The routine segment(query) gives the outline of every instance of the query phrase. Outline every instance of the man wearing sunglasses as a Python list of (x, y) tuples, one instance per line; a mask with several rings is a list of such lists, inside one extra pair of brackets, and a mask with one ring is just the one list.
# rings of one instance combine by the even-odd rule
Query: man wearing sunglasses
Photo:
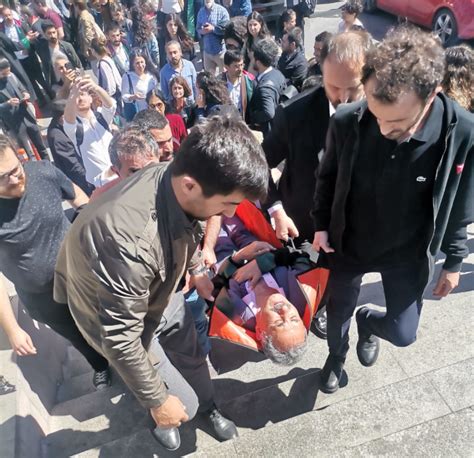
[(315, 226), (314, 249), (326, 252), (331, 273), (328, 285), (327, 326), (329, 356), (322, 371), (322, 390), (331, 393), (338, 389), (343, 366), (349, 347), (349, 325), (358, 300), (362, 277), (366, 272), (380, 272), (386, 300), (386, 312), (380, 312), (364, 306), (356, 314), (358, 332), (357, 355), (362, 365), (371, 366), (376, 362), (381, 338), (401, 348), (415, 342), (423, 302), (422, 297), (433, 274), (434, 258), (440, 250), (447, 255), (432, 295), (442, 298), (458, 285), (462, 260), (468, 255), (466, 226), (473, 220), (473, 115), (464, 110), (440, 92), (445, 68), (443, 49), (436, 38), (416, 28), (400, 27), (389, 34), (378, 47), (368, 52), (362, 74), (362, 80), (367, 101), (346, 105), (337, 110), (330, 125), (325, 152), (319, 169), (313, 211)]
[[(60, 245), (70, 225), (63, 211), (62, 202), (66, 199), (75, 209), (88, 203), (88, 197), (58, 169), (48, 161), (27, 162), (23, 167), (15, 153), (15, 147), (6, 136), (0, 135), (0, 271), (14, 284), (18, 297), (32, 318), (39, 322), (47, 324), (53, 330), (71, 342), (77, 350), (81, 352), (95, 370), (93, 381), (97, 389), (105, 388), (109, 383), (108, 361), (88, 345), (80, 333), (69, 311), (67, 304), (55, 302), (53, 298), (53, 282), (54, 268)], [(15, 352), (22, 356), (36, 354), (36, 349), (28, 334), (20, 328), (12, 312), (7, 293), (0, 279), (0, 325), (5, 331)]]

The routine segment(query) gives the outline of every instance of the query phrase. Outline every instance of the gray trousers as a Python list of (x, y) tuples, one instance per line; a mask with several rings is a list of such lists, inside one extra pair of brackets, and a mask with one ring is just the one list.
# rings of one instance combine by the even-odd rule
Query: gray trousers
[(197, 335), (191, 311), (186, 307), (183, 294), (179, 292), (174, 294), (171, 301), (166, 308), (158, 328), (148, 350), (150, 358), (168, 388), (170, 394), (178, 397), (185, 406), (190, 419), (194, 417), (198, 411), (207, 411), (213, 404), (214, 392), (205, 355), (202, 351), (197, 339)]

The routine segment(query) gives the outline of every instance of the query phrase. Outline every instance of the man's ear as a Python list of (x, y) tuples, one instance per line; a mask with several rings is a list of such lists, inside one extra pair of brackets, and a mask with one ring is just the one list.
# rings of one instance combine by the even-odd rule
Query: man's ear
[(184, 195), (188, 197), (192, 197), (197, 195), (201, 193), (202, 189), (198, 182), (195, 179), (188, 175), (184, 175), (181, 179), (181, 189)]

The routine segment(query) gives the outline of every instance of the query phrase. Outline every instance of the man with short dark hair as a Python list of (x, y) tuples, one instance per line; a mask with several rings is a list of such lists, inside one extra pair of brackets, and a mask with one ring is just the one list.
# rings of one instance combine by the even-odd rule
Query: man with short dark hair
[(313, 47), (313, 58), (309, 61), (308, 76), (317, 76), (322, 75), (321, 66), (321, 52), (324, 46), (327, 46), (327, 44), (332, 37), (332, 33), (324, 31), (316, 35)]
[[(55, 28), (56, 27), (58, 40), (64, 40), (64, 32), (63, 23), (60, 16), (55, 12), (47, 6), (46, 0), (33, 0), (31, 3), (33, 9), (38, 15), (43, 23), (52, 23)], [(41, 25), (44, 33), (44, 28), (42, 23)]]
[(123, 39), (121, 28), (117, 23), (113, 23), (106, 31), (107, 41), (107, 46), (111, 56), (121, 76), (123, 76), (130, 68), (130, 60), (129, 62), (130, 51)]
[(253, 97), (249, 105), (249, 114), (248, 119), (250, 124), (255, 130), (259, 130), (263, 132), (264, 136), (270, 131), (271, 123), (273, 119), (282, 94), (286, 87), (286, 82), (285, 78), (280, 71), (274, 68), (279, 52), (278, 44), (271, 38), (263, 38), (254, 44), (253, 49), (254, 60), (255, 62), (254, 66), (258, 73), (256, 77), (256, 85)]
[(4, 126), (7, 130), (25, 150), (29, 158), (34, 158), (35, 156), (29, 142), (30, 140), (42, 159), (48, 159), (47, 153), (36, 118), (30, 103), (29, 105), (30, 95), (23, 85), (10, 70), (10, 63), (5, 59), (0, 57), (0, 118)]
[(62, 247), (56, 268), (55, 298), (67, 298), (71, 312), (85, 338), (94, 348), (104, 353), (142, 405), (149, 410), (158, 427), (154, 432), (162, 444), (169, 449), (179, 448), (179, 434), (177, 427), (194, 416), (199, 406), (219, 440), (226, 440), (237, 436), (235, 425), (221, 415), (215, 406), (212, 385), (204, 355), (199, 348), (192, 318), (185, 308), (182, 294), (175, 292), (184, 273), (188, 268), (202, 297), (210, 299), (213, 287), (197, 248), (203, 233), (198, 222), (218, 214), (232, 216), (243, 198), (257, 199), (265, 195), (268, 176), (268, 168), (261, 149), (243, 122), (234, 118), (214, 117), (192, 129), (172, 163), (149, 166), (115, 186), (82, 211), (68, 234)]
[(278, 62), (278, 68), (287, 80), (287, 83), (294, 85), (299, 91), (308, 71), (308, 63), (304, 54), (303, 43), (303, 38), (302, 31), (299, 27), (295, 27), (290, 31), (284, 34), (282, 40), (282, 54)]
[(70, 62), (71, 68), (81, 69), (82, 65), (78, 56), (71, 44), (61, 39), (57, 28), (51, 21), (46, 21), (42, 23), (42, 28), (45, 38), (37, 41), (36, 51), (40, 59), (43, 72), (45, 79), (50, 86), (57, 85), (61, 82), (61, 75), (55, 70), (54, 63), (58, 57), (63, 56)]
[(368, 52), (362, 78), (367, 101), (342, 106), (335, 114), (328, 133), (326, 150), (319, 168), (313, 211), (315, 226), (314, 249), (326, 252), (331, 273), (328, 284), (327, 329), (329, 355), (321, 373), (322, 390), (331, 393), (337, 390), (349, 345), (349, 325), (358, 300), (362, 276), (368, 272), (381, 272), (387, 308), (381, 313), (365, 306), (355, 313), (358, 331), (357, 355), (362, 365), (371, 366), (376, 362), (381, 338), (401, 348), (410, 345), (415, 341), (423, 302), (422, 298), (434, 270), (434, 258), (440, 249), (447, 255), (433, 294), (441, 299), (458, 285), (462, 260), (470, 253), (466, 245), (467, 225), (473, 221), (474, 198), (473, 135), (474, 116), (461, 108), (440, 92), (445, 69), (444, 52), (437, 38), (416, 28), (401, 27), (391, 32), (377, 47)]
[(254, 87), (255, 85), (253, 75), (252, 75), (244, 70), (244, 57), (242, 52), (237, 50), (227, 50), (224, 56), (224, 65), (226, 71), (222, 74), (222, 78), (225, 82), (232, 102), (242, 115), (245, 120), (246, 118), (248, 105), (253, 95)]
[(204, 4), (200, 9), (197, 15), (196, 22), (196, 29), (199, 35), (202, 39), (203, 47), (203, 63), (204, 69), (214, 74), (216, 74), (223, 71), (223, 57), (225, 52), (225, 48), (223, 38), (225, 27), (229, 21), (229, 14), (225, 8), (214, 1), (216, 0), (204, 0)]
[(179, 42), (174, 40), (166, 43), (166, 53), (168, 62), (163, 67), (160, 72), (160, 86), (163, 94), (168, 102), (172, 97), (169, 85), (170, 81), (177, 75), (181, 76), (186, 79), (187, 82), (192, 91), (192, 97), (193, 101), (197, 99), (197, 93), (198, 95), (196, 84), (197, 74), (194, 66), (192, 62), (187, 60), (182, 57), (182, 50)]
[[(107, 360), (87, 344), (77, 327), (65, 302), (59, 303), (53, 300), (54, 267), (61, 243), (70, 226), (70, 222), (65, 216), (62, 204), (66, 199), (75, 210), (88, 203), (88, 197), (58, 169), (48, 161), (29, 161), (22, 166), (15, 152), (16, 146), (5, 136), (0, 134), (0, 270), (14, 285), (20, 301), (34, 320), (45, 324), (72, 343), (77, 350), (83, 355), (94, 369), (93, 382), (97, 389), (105, 388), (111, 383)], [(9, 301), (3, 283), (0, 278), (0, 324), (4, 326), (13, 348), (21, 354), (32, 354), (36, 352), (27, 334), (19, 328), (11, 314)]]

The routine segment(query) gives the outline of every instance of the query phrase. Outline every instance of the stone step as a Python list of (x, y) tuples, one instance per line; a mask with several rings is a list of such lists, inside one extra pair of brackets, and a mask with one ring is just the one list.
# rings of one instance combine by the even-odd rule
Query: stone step
[(93, 370), (67, 379), (62, 383), (58, 389), (56, 397), (56, 403), (58, 404), (70, 400), (84, 396), (91, 393), (95, 392), (96, 390), (93, 384)]
[(65, 381), (74, 377), (85, 374), (91, 372), (92, 368), (85, 358), (81, 356), (71, 361), (72, 360), (66, 360), (62, 367), (63, 377)]

